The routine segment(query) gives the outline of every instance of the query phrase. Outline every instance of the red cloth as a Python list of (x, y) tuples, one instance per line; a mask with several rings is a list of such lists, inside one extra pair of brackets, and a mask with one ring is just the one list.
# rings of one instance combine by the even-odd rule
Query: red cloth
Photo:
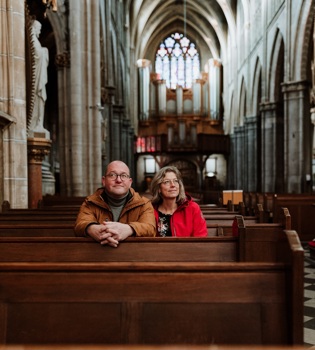
[(238, 237), (239, 235), (237, 221), (236, 217), (235, 217), (232, 224), (232, 234), (234, 237)]
[[(173, 214), (171, 218), (171, 229), (173, 237), (205, 237), (208, 235), (206, 221), (203, 215), (199, 205), (200, 204), (195, 203), (189, 195), (186, 195), (186, 199), (176, 210)], [(158, 213), (157, 206), (155, 206), (154, 211), (155, 212), (156, 224), (158, 227)], [(157, 231), (157, 237), (159, 234)]]
[(308, 242), (308, 244), (311, 248), (315, 248), (315, 241), (312, 241)]

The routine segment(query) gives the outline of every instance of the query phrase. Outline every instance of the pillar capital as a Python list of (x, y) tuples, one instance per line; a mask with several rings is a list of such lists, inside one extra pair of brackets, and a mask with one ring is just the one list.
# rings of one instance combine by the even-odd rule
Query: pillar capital
[(55, 55), (55, 63), (58, 69), (65, 68), (69, 68), (70, 66), (71, 61), (70, 54), (68, 51), (66, 51)]
[(28, 162), (34, 164), (41, 164), (45, 156), (49, 154), (50, 152), (51, 144), (51, 140), (46, 139), (42, 138), (38, 138), (34, 137), (36, 138), (28, 138), (27, 140), (28, 158)]
[(260, 104), (260, 110), (261, 112), (270, 111), (275, 111), (277, 108), (278, 103), (276, 102), (266, 101), (261, 103)]
[(309, 89), (309, 82), (305, 80), (301, 81), (293, 81), (285, 82), (281, 84), (283, 93), (290, 93), (294, 92), (303, 91)]

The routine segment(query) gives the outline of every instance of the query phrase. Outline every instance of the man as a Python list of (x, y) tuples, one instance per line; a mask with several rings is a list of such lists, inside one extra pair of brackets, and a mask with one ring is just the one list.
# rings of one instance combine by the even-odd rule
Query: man
[(139, 236), (155, 236), (156, 230), (154, 212), (152, 205), (149, 199), (141, 196), (131, 188), (132, 182), (128, 166), (124, 162), (116, 160), (108, 164), (105, 170), (105, 174), (102, 178), (102, 183), (103, 187), (98, 189), (95, 193), (87, 197), (81, 206), (75, 224), (75, 234), (78, 236), (84, 236), (88, 235), (103, 245), (107, 244), (113, 247), (117, 247), (121, 241), (132, 235)]

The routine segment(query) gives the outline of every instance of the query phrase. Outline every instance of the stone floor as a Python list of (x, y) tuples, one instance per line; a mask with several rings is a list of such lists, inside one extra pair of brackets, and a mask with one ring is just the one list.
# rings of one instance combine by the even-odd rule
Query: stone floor
[(305, 262), (304, 273), (305, 277), (304, 284), (304, 343), (306, 347), (310, 346), (310, 347), (315, 349), (315, 261), (309, 259), (310, 256), (309, 251), (306, 245), (304, 246), (305, 252)]

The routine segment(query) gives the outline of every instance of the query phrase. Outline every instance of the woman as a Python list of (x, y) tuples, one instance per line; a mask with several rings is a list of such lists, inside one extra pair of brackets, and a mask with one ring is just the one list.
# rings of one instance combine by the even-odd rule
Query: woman
[(156, 174), (151, 182), (152, 202), (155, 212), (157, 231), (157, 236), (196, 237), (202, 237), (207, 236), (207, 231), (206, 222), (199, 206), (189, 195), (185, 194), (185, 191), (181, 175), (178, 169), (173, 166), (167, 166), (160, 169)]

